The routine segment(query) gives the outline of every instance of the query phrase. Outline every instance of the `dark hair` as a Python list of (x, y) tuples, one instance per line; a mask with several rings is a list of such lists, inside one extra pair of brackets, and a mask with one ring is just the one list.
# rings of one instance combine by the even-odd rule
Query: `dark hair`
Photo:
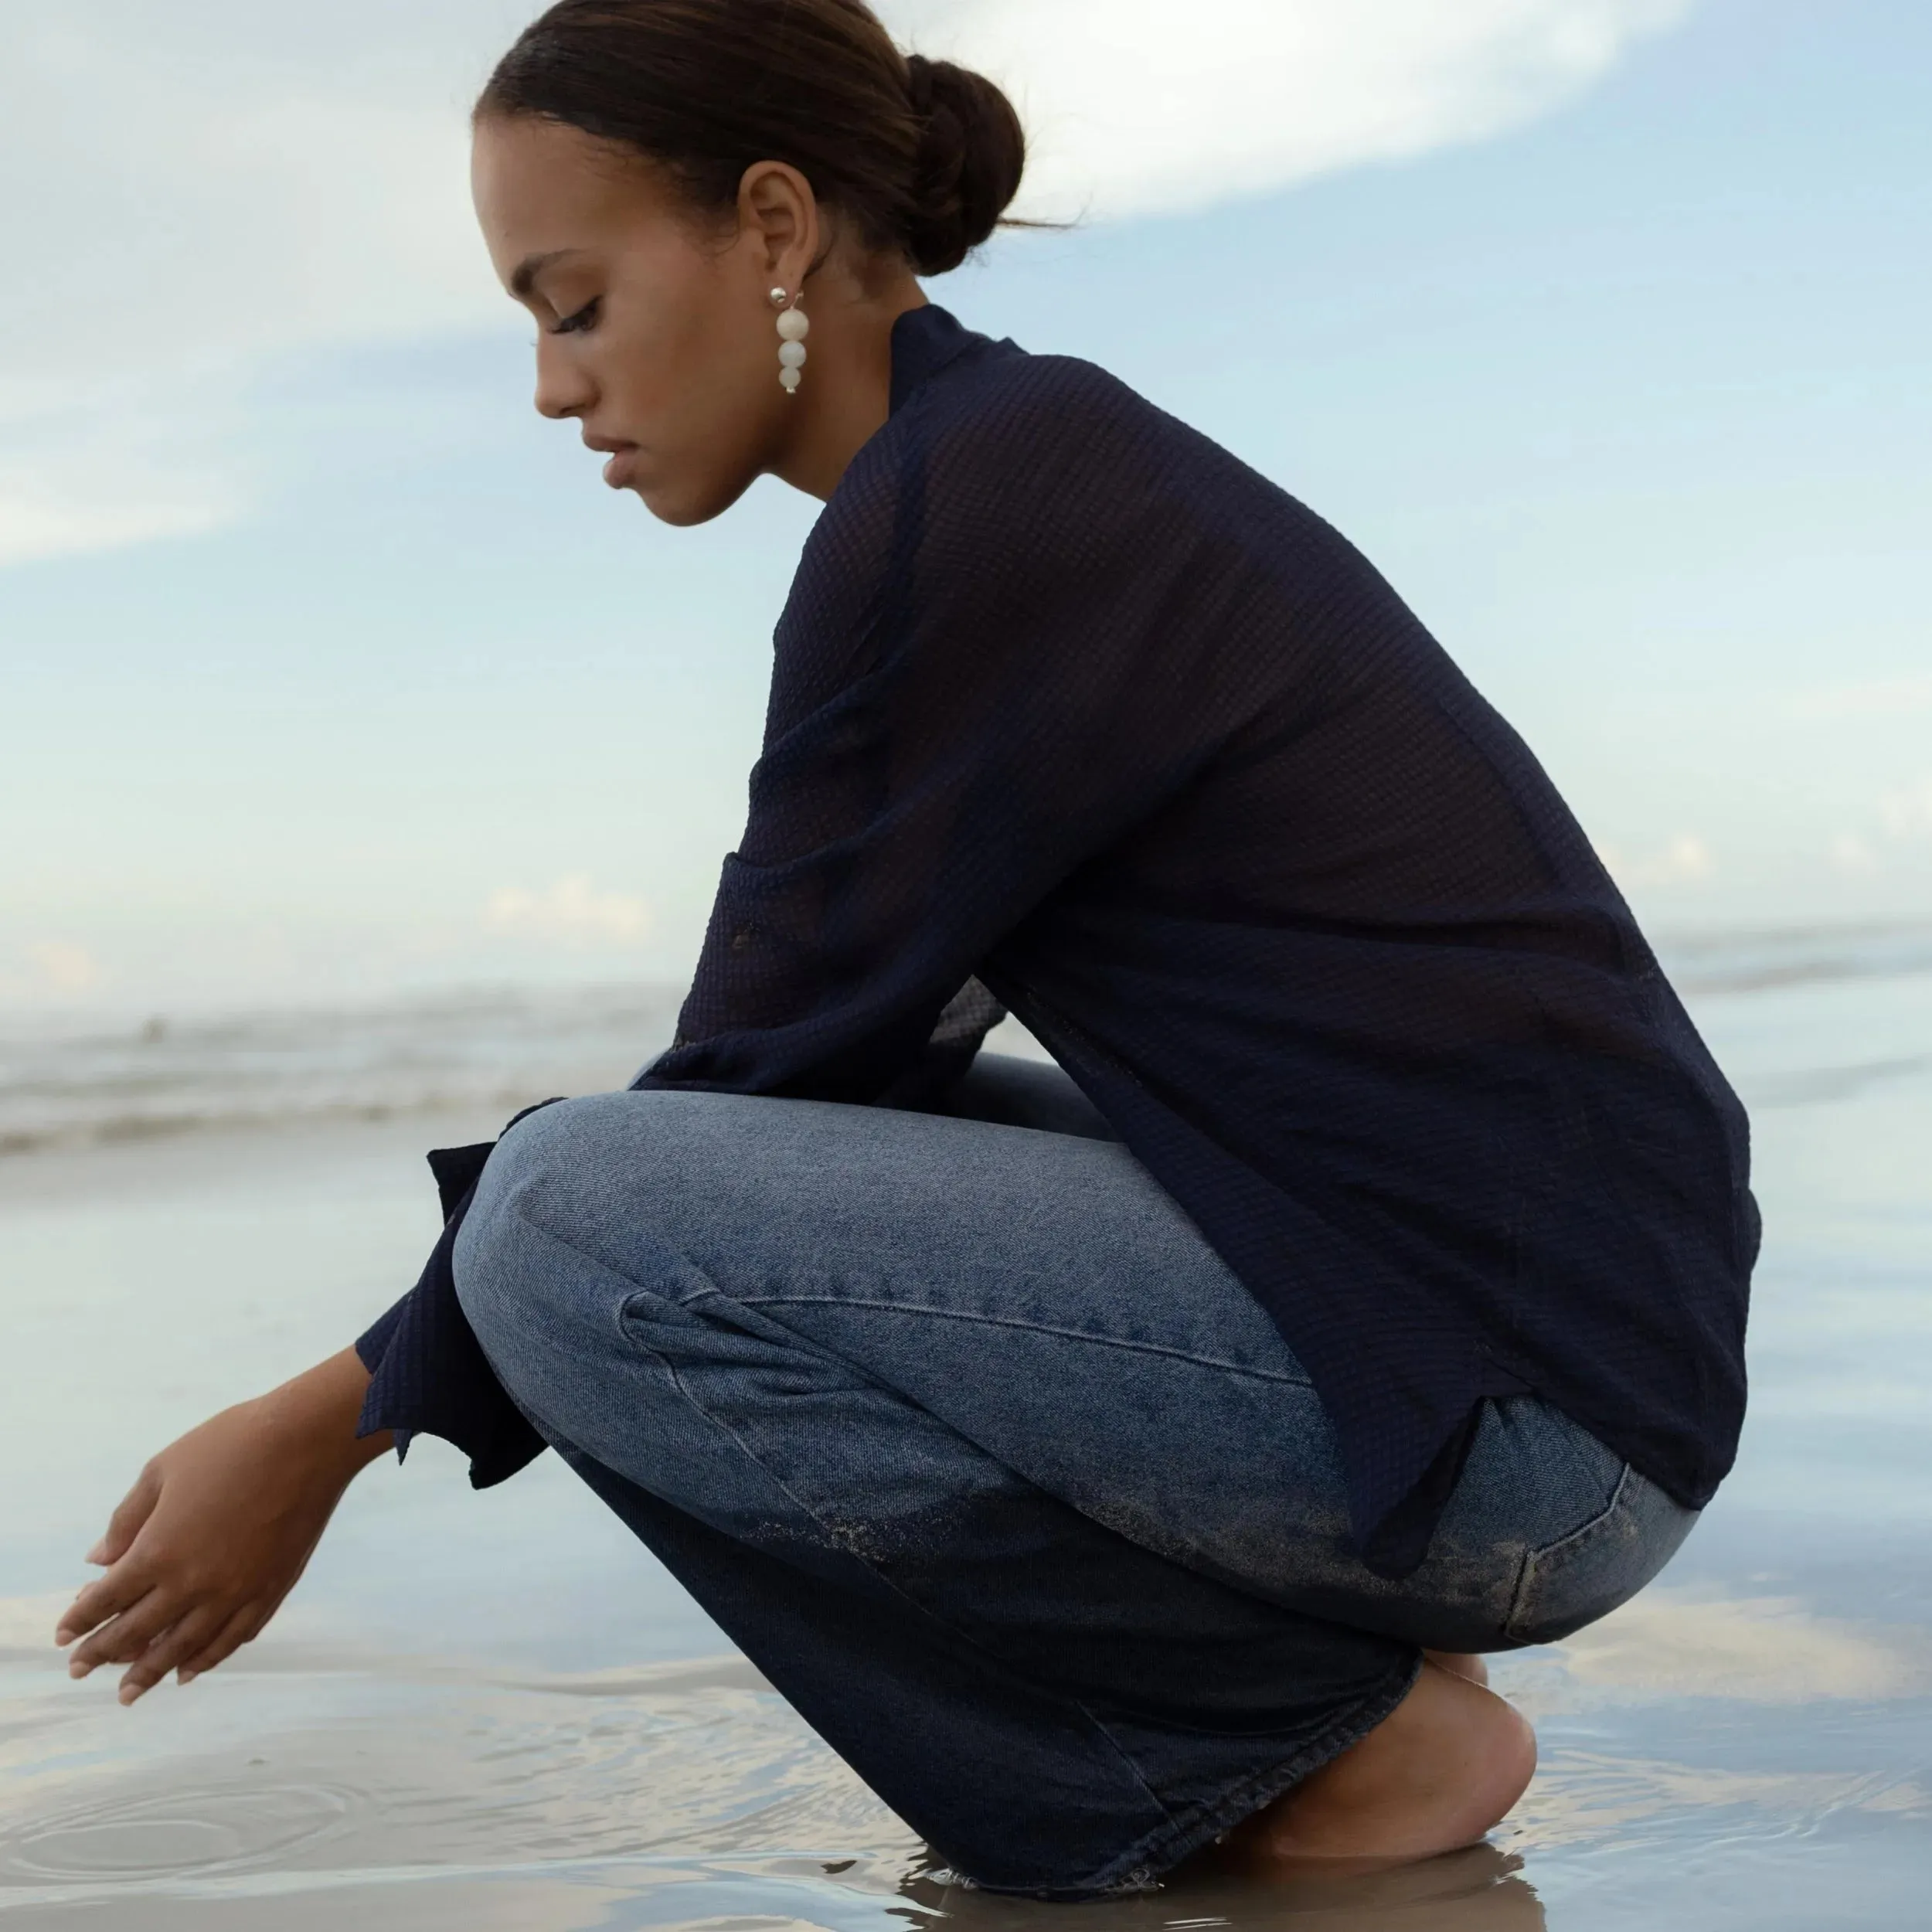
[(1020, 184), (1026, 157), (1023, 128), (1007, 96), (988, 79), (947, 62), (904, 56), (864, 0), (560, 0), (524, 32), (498, 66), (476, 107), (477, 117), (527, 116), (554, 121), (640, 152), (665, 168), (699, 206), (723, 209), (735, 202), (745, 169), (761, 159), (797, 166), (821, 200), (849, 216), (869, 246), (900, 251), (922, 276), (949, 271), (995, 230)]

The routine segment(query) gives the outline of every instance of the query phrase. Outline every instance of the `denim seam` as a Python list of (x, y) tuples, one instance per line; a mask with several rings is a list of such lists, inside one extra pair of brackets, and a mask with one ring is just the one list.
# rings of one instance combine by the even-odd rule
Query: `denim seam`
[(1179, 1822), (1172, 1810), (1152, 1786), (1138, 1762), (1103, 1719), (1082, 1700), (1048, 1686), (1036, 1686), (1049, 1690), (1049, 1694), (1063, 1698), (1081, 1713), (1114, 1754), (1152, 1806), (1161, 1814), (1168, 1830), (1175, 1828)]
[[(1117, 1857), (1094, 1878), (1078, 1886), (1045, 1888), (1058, 1892), (1107, 1889), (1132, 1879), (1151, 1859), (1173, 1863), (1306, 1777), (1368, 1733), (1401, 1699), (1366, 1697), (1288, 1761), (1289, 1766), (1241, 1781), (1216, 1805), (1196, 1804), (1177, 1817), (1111, 1729), (1084, 1702), (1016, 1669), (992, 1648), (912, 1596), (870, 1561), (842, 1543), (811, 1507), (769, 1468), (736, 1429), (699, 1403), (670, 1359), (628, 1332), (629, 1310), (634, 1302), (655, 1292), (634, 1284), (617, 1309), (616, 1325), (628, 1347), (642, 1349), (659, 1362), (679, 1396), (697, 1416), (729, 1437), (747, 1458), (826, 1538), (828, 1546), (850, 1557), (916, 1616), (981, 1656), (999, 1674), (1022, 1682), (1080, 1714), (1124, 1768), (1164, 1821)], [(512, 1200), (505, 1206), (529, 1231), (621, 1281), (631, 1280), (623, 1271), (538, 1223)], [(1420, 1668), (1420, 1658), (1403, 1678), (1402, 1695), (1406, 1695)], [(1369, 1723), (1359, 1722), (1365, 1709), (1377, 1711)]]
[[(999, 1673), (1022, 1682), (1077, 1713), (1119, 1760), (1149, 1801), (1172, 1828), (1175, 1815), (1149, 1784), (1143, 1772), (1111, 1730), (1084, 1702), (1018, 1670), (996, 1651), (914, 1597), (862, 1554), (844, 1543), (811, 1506), (769, 1468), (734, 1427), (699, 1403), (670, 1359), (629, 1332), (627, 1325), (632, 1302), (655, 1291), (633, 1284), (633, 1291), (617, 1304), (617, 1324), (628, 1346), (641, 1349), (658, 1362), (682, 1400), (707, 1424), (726, 1434), (746, 1458), (824, 1536), (827, 1544), (859, 1564), (917, 1617), (947, 1632), (952, 1640), (971, 1648)], [(623, 1272), (539, 1223), (512, 1204), (511, 1210), (526, 1228), (624, 1281)]]
[(1597, 1515), (1563, 1538), (1526, 1553), (1504, 1628), (1505, 1634), (1514, 1638), (1523, 1617), (1526, 1597), (1539, 1566), (1595, 1532), (1616, 1513), (1622, 1505), (1634, 1468), (1625, 1461), (1607, 1503)]
[[(1164, 1821), (1105, 1869), (1111, 1875), (1094, 1882), (1106, 1887), (1121, 1883), (1159, 1846), (1185, 1839), (1192, 1826), (1188, 1814), (1178, 1815), (1149, 1781), (1145, 1772), (1106, 1721), (1083, 1700), (1018, 1670), (995, 1651), (913, 1597), (862, 1554), (842, 1543), (811, 1507), (771, 1471), (734, 1427), (702, 1405), (686, 1386), (675, 1365), (656, 1350), (651, 1350), (687, 1405), (708, 1423), (725, 1433), (781, 1494), (825, 1535), (831, 1546), (852, 1557), (923, 1621), (933, 1624), (983, 1657), (1002, 1674), (1026, 1683), (1079, 1713), (1119, 1762)], [(1366, 1733), (1373, 1724), (1348, 1730), (1369, 1700), (1364, 1699), (1290, 1761), (1297, 1768), (1275, 1788), (1277, 1792), (1305, 1777)], [(1274, 1792), (1247, 1804), (1241, 1794), (1268, 1780), (1266, 1777), (1247, 1781), (1213, 1810), (1216, 1821), (1231, 1812), (1233, 1822), (1270, 1800)], [(626, 1320), (633, 1297), (628, 1297), (619, 1308), (620, 1323)], [(713, 1294), (730, 1301), (714, 1288), (690, 1298), (693, 1303)], [(835, 1304), (893, 1308), (890, 1304), (849, 1304), (841, 1301)], [(760, 1305), (748, 1298), (738, 1298), (741, 1305)], [(1412, 1669), (1404, 1685), (1405, 1694), (1416, 1673)], [(1199, 1735), (1209, 1735), (1197, 1727), (1182, 1726)], [(1349, 1731), (1339, 1743), (1334, 1742), (1337, 1733)], [(641, 1345), (634, 1336), (626, 1336), (633, 1346)], [(989, 1318), (960, 1317), (969, 1320), (992, 1321)], [(773, 1305), (776, 1298), (767, 1298), (763, 1305)], [(1197, 1820), (1202, 1808), (1196, 1807), (1193, 1813)], [(1032, 1324), (995, 1325), (1029, 1327)], [(1149, 1350), (1164, 1354), (1176, 1352)]]
[(1141, 1342), (1043, 1323), (933, 1308), (927, 1305), (832, 1296), (739, 1296), (729, 1298), (749, 1308), (825, 1307), (867, 1310), (1008, 1328), (1166, 1359), (1297, 1388), (1313, 1388), (1312, 1380), (1305, 1376), (1298, 1378), (1155, 1343)]
[[(947, 1632), (954, 1641), (972, 1648), (1001, 1674), (1024, 1683), (1079, 1713), (1117, 1758), (1148, 1799), (1172, 1827), (1175, 1822), (1172, 1811), (1151, 1787), (1138, 1765), (1102, 1719), (1083, 1701), (1019, 1670), (995, 1650), (915, 1597), (860, 1552), (849, 1546), (791, 1486), (777, 1476), (731, 1423), (713, 1413), (695, 1397), (673, 1362), (660, 1352), (626, 1335), (631, 1346), (642, 1346), (659, 1362), (680, 1396), (706, 1423), (723, 1432), (763, 1475), (825, 1538), (827, 1545), (857, 1563), (919, 1617)], [(624, 1321), (631, 1298), (628, 1298), (619, 1310), (619, 1321)]]

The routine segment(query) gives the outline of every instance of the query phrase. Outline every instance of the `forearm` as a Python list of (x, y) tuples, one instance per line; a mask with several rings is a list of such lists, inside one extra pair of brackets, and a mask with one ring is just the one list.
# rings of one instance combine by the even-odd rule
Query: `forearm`
[(322, 1471), (338, 1475), (345, 1484), (393, 1447), (393, 1434), (385, 1430), (359, 1439), (357, 1431), (371, 1376), (355, 1349), (351, 1346), (262, 1396), (254, 1406), (276, 1437)]

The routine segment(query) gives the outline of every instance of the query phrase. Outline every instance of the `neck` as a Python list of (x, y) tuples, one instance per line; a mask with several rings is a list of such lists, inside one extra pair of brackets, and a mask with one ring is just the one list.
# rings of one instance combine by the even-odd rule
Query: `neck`
[(927, 305), (927, 298), (909, 268), (896, 264), (868, 277), (834, 272), (831, 264), (808, 281), (802, 304), (812, 322), (804, 383), (785, 408), (790, 423), (769, 471), (793, 487), (823, 502), (830, 498), (856, 454), (884, 425), (890, 413), (893, 328), (902, 315)]

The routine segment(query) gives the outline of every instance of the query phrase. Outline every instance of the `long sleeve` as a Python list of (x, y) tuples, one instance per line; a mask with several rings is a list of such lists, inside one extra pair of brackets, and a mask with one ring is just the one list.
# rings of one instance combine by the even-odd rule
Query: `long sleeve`
[[(871, 1103), (896, 1094), (956, 989), (1061, 882), (1172, 796), (1242, 721), (1242, 690), (1201, 658), (1171, 652), (1167, 614), (1185, 610), (1196, 625), (1223, 594), (1212, 543), (1189, 529), (1190, 512), (1124, 437), (1097, 373), (1089, 396), (1063, 388), (1051, 417), (992, 409), (933, 434), (917, 403), (886, 447), (862, 456), (814, 538), (783, 624), (764, 754), (752, 777), (750, 818), (740, 849), (727, 859), (679, 1043), (638, 1084)], [(1080, 481), (1098, 462), (1116, 462), (1126, 485), (1111, 515), (1097, 519)]]
[[(1215, 544), (1126, 425), (1113, 379), (1087, 370), (1043, 403), (935, 413), (915, 396), (858, 458), (812, 535), (777, 635), (773, 689), (743, 840), (727, 860), (677, 1043), (637, 1078), (636, 1087), (756, 1094), (915, 1108), (931, 1104), (963, 1074), (1002, 1009), (975, 977), (990, 954), (1060, 883), (1173, 794), (1261, 699), (1195, 649), (1184, 658), (1168, 648), (1171, 619), (1211, 638), (1225, 590)], [(502, 1480), (540, 1452), (541, 1441), (501, 1388), (461, 1311), (451, 1264), (456, 1236), (488, 1147), (444, 1156), (446, 1228), (417, 1284), (358, 1345), (373, 1377), (362, 1427), (440, 1435), (467, 1451), (478, 1487)], [(1107, 516), (1096, 518), (1090, 481), (1097, 464), (1117, 478)], [(1218, 634), (1242, 634), (1230, 610)]]
[(484, 1355), (457, 1298), (453, 1267), (454, 1242), (494, 1143), (434, 1151), (429, 1156), (446, 1223), (415, 1287), (358, 1339), (357, 1352), (372, 1377), (357, 1433), (363, 1437), (392, 1429), (400, 1458), (416, 1434), (430, 1434), (448, 1440), (470, 1457), (471, 1485), (481, 1489), (509, 1478), (542, 1453), (544, 1442), (512, 1401)]
[[(1419, 1560), (1481, 1403), (1534, 1389), (1691, 1508), (1706, 1502), (1734, 1456), (1745, 1396), (1742, 1337), (1757, 1233), (1746, 1119), (1581, 830), (1533, 757), (1366, 558), (1279, 487), (1091, 366), (988, 342), (924, 309), (895, 325), (891, 417), (851, 465), (809, 539), (777, 635), (765, 740), (675, 1041), (634, 1085), (916, 1108), (941, 1104), (1004, 1002), (1031, 1027), (1273, 1318), (1320, 1393), (1347, 1471), (1357, 1547), (1392, 1577)], [(365, 1336), (371, 1427), (433, 1430), (468, 1448), (479, 1483), (508, 1474), (537, 1444), (468, 1332), (449, 1264), (478, 1149), (453, 1159), (445, 1236), (417, 1290)]]
[[(961, 1077), (1002, 1009), (975, 977), (993, 950), (1058, 883), (1175, 791), (1229, 728), (1240, 706), (1165, 650), (1164, 609), (1199, 615), (1219, 595), (1211, 546), (1192, 538), (1187, 504), (1148, 471), (1117, 514), (1096, 521), (1079, 483), (1121, 432), (1111, 380), (1096, 372), (1045, 413), (948, 416), (940, 433), (916, 399), (860, 457), (815, 532), (779, 631), (767, 732), (740, 849), (728, 858), (679, 1039), (634, 1084), (921, 1107)], [(373, 1378), (362, 1427), (441, 1435), (468, 1452), (478, 1487), (513, 1474), (542, 1447), (492, 1374), (457, 1303), (451, 1257), (468, 1200), (468, 1185), (446, 1188), (447, 1227), (416, 1288), (362, 1338)], [(444, 1157), (451, 1172), (473, 1185), (488, 1148)], [(1126, 439), (1111, 459), (1125, 479), (1145, 456)]]
[[(400, 1459), (416, 1434), (427, 1434), (449, 1441), (470, 1458), (471, 1485), (485, 1488), (509, 1478), (542, 1453), (545, 1443), (505, 1391), (481, 1348), (457, 1299), (453, 1250), (495, 1142), (434, 1151), (429, 1156), (446, 1223), (415, 1286), (365, 1332), (355, 1345), (372, 1379), (359, 1423), (359, 1436), (393, 1430)], [(880, 1104), (915, 1109), (937, 1101), (968, 1071), (988, 1032), (1005, 1016), (1004, 1008), (975, 980), (947, 1004), (923, 1048)]]

